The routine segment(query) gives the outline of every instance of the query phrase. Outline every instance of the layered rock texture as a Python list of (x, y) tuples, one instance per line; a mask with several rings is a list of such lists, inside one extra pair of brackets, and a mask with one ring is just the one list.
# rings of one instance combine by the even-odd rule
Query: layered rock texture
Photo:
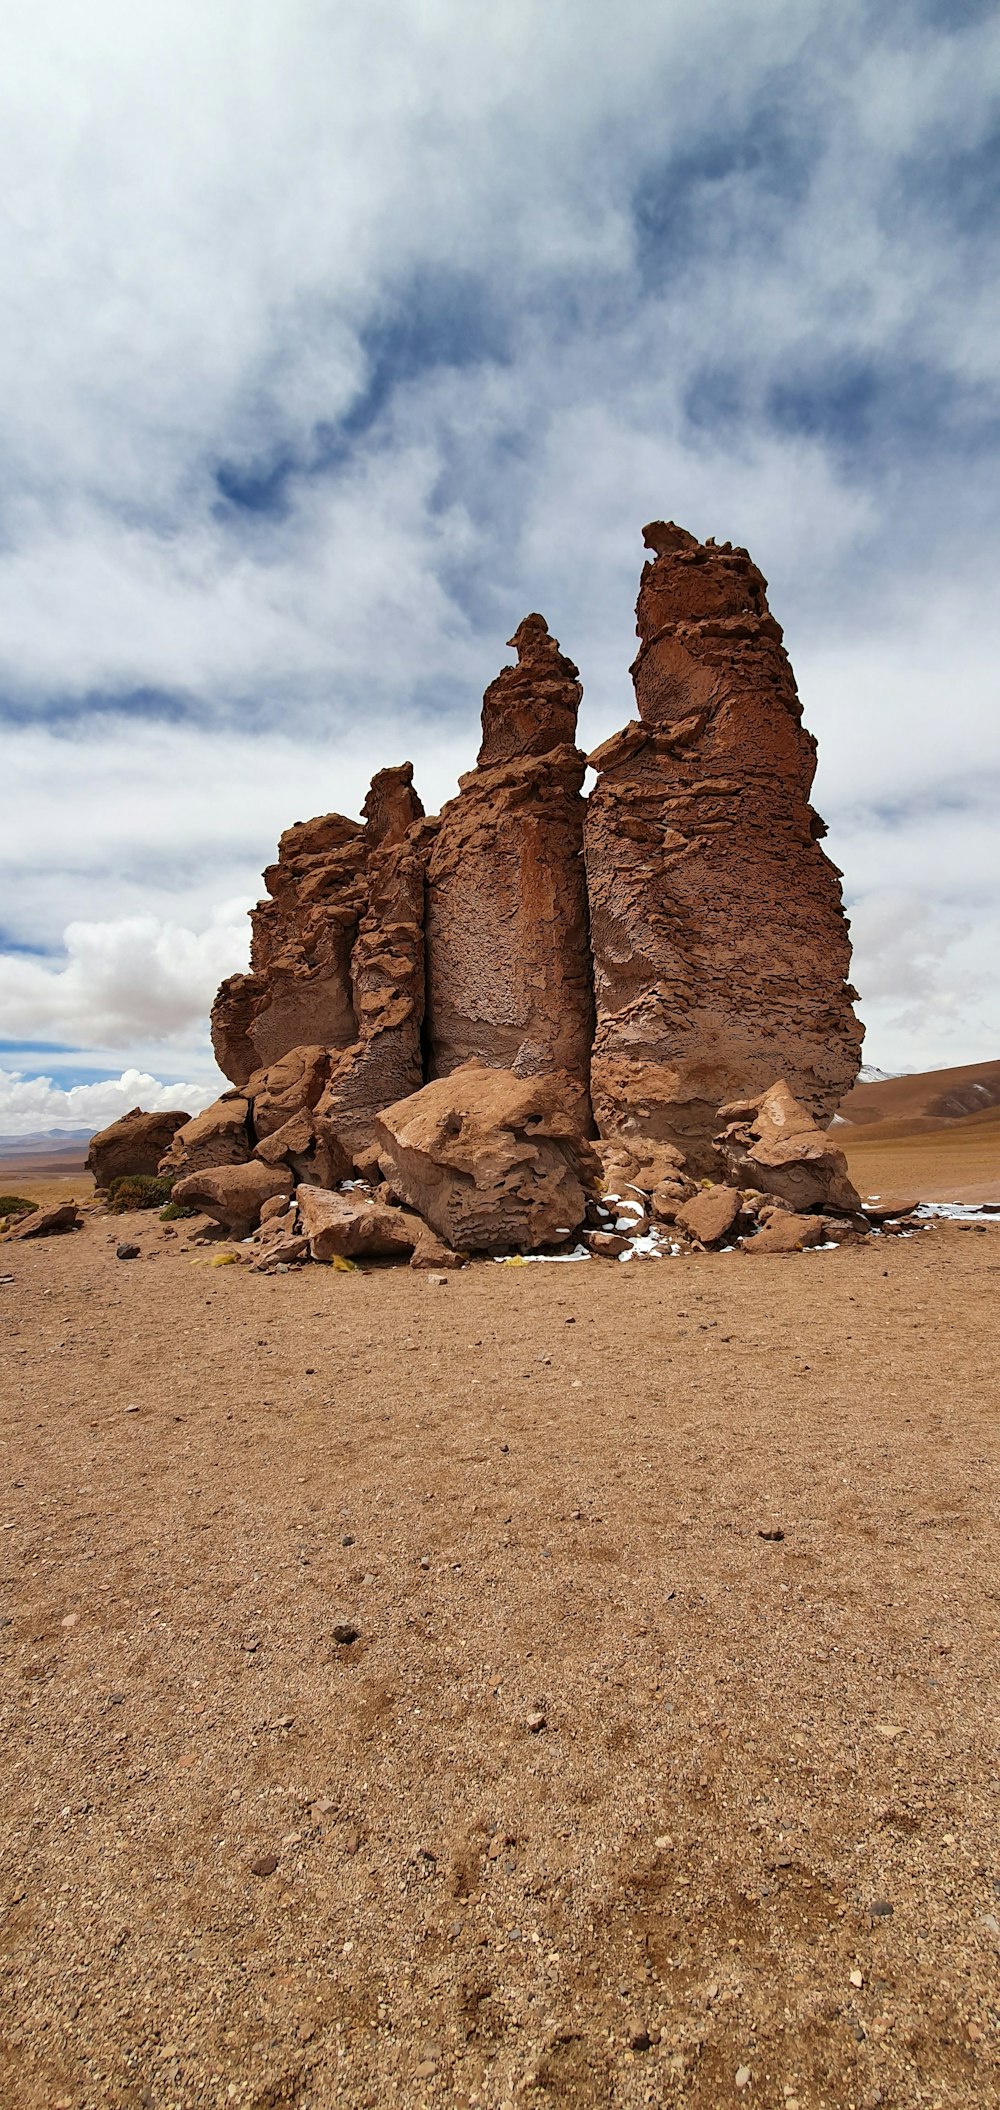
[[(331, 1192), (353, 1170), (387, 1183), (387, 1196), (352, 1205), (360, 1239), (381, 1238), (383, 1209), (405, 1202), (450, 1249), (487, 1252), (557, 1241), (583, 1223), (588, 1189), (634, 1185), (651, 1199), (649, 1216), (705, 1243), (730, 1234), (738, 1213), (727, 1190), (694, 1204), (694, 1182), (706, 1175), (798, 1207), (856, 1205), (814, 1123), (829, 1118), (856, 1075), (860, 1050), (838, 873), (818, 845), (824, 829), (808, 802), (816, 758), (762, 576), (744, 550), (699, 543), (679, 526), (651, 525), (637, 609), (640, 650), (633, 669), (638, 716), (590, 757), (599, 779), (588, 800), (581, 795), (587, 759), (575, 743), (581, 681), (540, 615), (526, 616), (511, 641), (517, 657), (485, 691), (479, 760), (438, 818), (426, 818), (407, 763), (375, 776), (359, 823), (333, 813), (288, 829), (265, 876), (270, 894), (252, 913), (251, 973), (224, 982), (213, 1011), (213, 1044), (235, 1090), (174, 1135), (162, 1165), (179, 1176), (252, 1162), (254, 1192), (269, 1171), (301, 1190)], [(308, 1203), (279, 1236), (316, 1244)], [(323, 1250), (343, 1233), (344, 1209), (327, 1210)], [(629, 1228), (599, 1219), (588, 1232), (613, 1245)], [(388, 1234), (402, 1249), (413, 1228), (391, 1224)]]
[(530, 615), (513, 635), (518, 665), (504, 669), (483, 697), (482, 742), (475, 770), (460, 778), (460, 795), (444, 808), (430, 846), (427, 886), (428, 1008), (426, 1035), (429, 1076), (444, 1076), (471, 1058), (526, 1076), (561, 1071), (587, 1090), (593, 1022), (592, 984), (583, 849), (585, 755), (574, 744), (581, 688), (575, 664), (563, 655), (540, 615)]
[(591, 1078), (594, 1110), (602, 1135), (638, 1134), (672, 1141), (694, 1164), (710, 1170), (710, 1139), (720, 1103), (759, 1092), (781, 1075), (816, 1118), (830, 1118), (857, 1073), (861, 1039), (847, 979), (850, 951), (837, 871), (818, 846), (823, 826), (809, 804), (817, 748), (801, 723), (801, 708), (779, 626), (768, 610), (765, 580), (744, 549), (703, 544), (674, 524), (654, 523), (644, 533), (654, 559), (644, 567), (636, 613), (640, 650), (632, 670), (639, 716), (589, 758), (600, 776), (587, 804), (586, 857), (597, 1011)]

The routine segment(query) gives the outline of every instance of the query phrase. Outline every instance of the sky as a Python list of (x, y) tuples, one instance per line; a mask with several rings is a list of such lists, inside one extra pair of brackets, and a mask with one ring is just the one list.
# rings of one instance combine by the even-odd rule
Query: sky
[(249, 907), (282, 828), (317, 811), (357, 812), (373, 769), (408, 757), (429, 811), (475, 758), (481, 697), (522, 614), (538, 608), (582, 671), (581, 746), (590, 747), (628, 719), (642, 523), (657, 516), (747, 547), (766, 575), (821, 757), (815, 792), (852, 921), (867, 1063), (908, 1071), (1000, 1055), (1000, 809), (997, 221), (1000, 162), (1000, 12), (974, 0), (672, 0), (284, 0), (7, 0), (0, 72), (0, 274), (8, 297), (0, 373), (0, 1134), (99, 1124), (133, 1103), (205, 1105), (218, 1090), (206, 1019), (219, 978), (247, 965)]

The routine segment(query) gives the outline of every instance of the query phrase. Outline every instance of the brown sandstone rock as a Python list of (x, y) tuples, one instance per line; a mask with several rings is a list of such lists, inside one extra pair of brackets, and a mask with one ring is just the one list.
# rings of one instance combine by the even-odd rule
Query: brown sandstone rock
[(704, 1246), (717, 1244), (732, 1227), (741, 1210), (741, 1195), (730, 1186), (712, 1185), (701, 1190), (691, 1199), (678, 1208), (675, 1220), (682, 1229)]
[(407, 763), (376, 775), (366, 801), (364, 826), (334, 813), (296, 824), (280, 838), (277, 862), (263, 874), (271, 895), (252, 912), (251, 974), (230, 977), (220, 988), (212, 1014), (213, 1047), (223, 1072), (241, 1086), (260, 1068), (272, 1065), (292, 1049), (309, 1045), (343, 1049), (356, 1041), (357, 1025), (352, 994), (352, 955), (360, 923), (369, 904), (368, 863), (373, 849), (400, 843), (424, 810), (412, 787), (412, 766)]
[(382, 1108), (417, 1089), (423, 1081), (421, 1033), (424, 1014), (424, 917), (425, 853), (418, 828), (401, 841), (392, 836), (371, 848), (367, 866), (368, 904), (351, 957), (352, 995), (358, 1038), (334, 1060), (320, 1109), (354, 1157), (374, 1142), (374, 1118)]
[(282, 1127), (265, 1136), (255, 1149), (254, 1158), (273, 1167), (285, 1163), (292, 1169), (296, 1183), (303, 1182), (328, 1189), (349, 1176), (352, 1169), (351, 1159), (328, 1120), (305, 1109), (286, 1120)]
[(158, 1167), (161, 1174), (180, 1178), (203, 1168), (241, 1163), (249, 1158), (251, 1147), (248, 1119), (249, 1108), (247, 1100), (237, 1093), (227, 1093), (203, 1112), (176, 1130), (169, 1147)]
[(244, 1095), (251, 1104), (254, 1131), (259, 1141), (280, 1129), (292, 1116), (315, 1108), (323, 1093), (330, 1067), (330, 1051), (321, 1045), (304, 1045), (292, 1048), (267, 1068), (255, 1072), (243, 1086)]
[(419, 1219), (405, 1210), (389, 1208), (356, 1190), (342, 1194), (304, 1185), (299, 1187), (296, 1195), (304, 1237), (308, 1238), (313, 1259), (327, 1263), (335, 1257), (408, 1257), (419, 1244), (425, 1229)]
[(594, 1257), (616, 1260), (629, 1248), (630, 1240), (627, 1236), (603, 1230), (589, 1230), (582, 1233), (582, 1241)]
[(309, 1257), (309, 1240), (303, 1235), (293, 1235), (283, 1234), (263, 1247), (251, 1264), (251, 1272), (270, 1272), (279, 1267), (297, 1265)]
[(723, 1099), (759, 1093), (779, 1071), (816, 1117), (830, 1117), (857, 1072), (861, 1035), (851, 1007), (848, 930), (841, 908), (839, 875), (817, 844), (824, 829), (808, 803), (816, 744), (803, 727), (794, 678), (766, 599), (766, 583), (744, 550), (702, 544), (673, 524), (655, 523), (644, 532), (655, 559), (644, 567), (637, 610), (640, 649), (633, 671), (640, 716), (589, 758), (600, 775), (587, 807), (586, 854), (597, 1012), (591, 1079), (594, 1110), (602, 1135), (672, 1140), (696, 1170), (710, 1171), (715, 1106)]
[(574, 664), (562, 654), (540, 616), (530, 616), (514, 635), (518, 666), (505, 668), (483, 697), (483, 741), (476, 769), (460, 779), (460, 795), (445, 807), (430, 845), (427, 889), (427, 1042), (431, 1077), (446, 1076), (471, 1058), (527, 1076), (560, 1071), (587, 1090), (593, 1012), (585, 882), (582, 859), (585, 757), (573, 743), (581, 689)]
[(410, 1267), (417, 1270), (446, 1269), (457, 1269), (466, 1266), (468, 1258), (467, 1254), (457, 1252), (442, 1241), (427, 1227), (423, 1225), (420, 1237), (411, 1257)]
[(822, 1216), (797, 1214), (786, 1211), (775, 1211), (757, 1233), (741, 1240), (743, 1251), (756, 1257), (797, 1252), (825, 1242), (826, 1227)]
[(42, 1206), (22, 1217), (2, 1235), (5, 1240), (13, 1241), (58, 1234), (80, 1228), (81, 1220), (75, 1200), (71, 1200)]
[(681, 1199), (694, 1192), (694, 1183), (684, 1175), (684, 1162), (681, 1152), (669, 1144), (656, 1144), (641, 1138), (631, 1137), (627, 1140), (599, 1141), (594, 1146), (604, 1169), (604, 1183), (609, 1189), (620, 1192), (628, 1185), (649, 1193), (667, 1182), (675, 1184)]
[(521, 1077), (472, 1061), (385, 1111), (377, 1123), (381, 1172), (395, 1189), (452, 1248), (468, 1252), (534, 1248), (560, 1242), (578, 1228), (585, 1214), (584, 1182), (594, 1183), (600, 1164), (580, 1128), (579, 1097), (570, 1081), (553, 1076)]
[(793, 1209), (830, 1208), (851, 1215), (860, 1212), (860, 1201), (850, 1180), (845, 1157), (831, 1142), (830, 1133), (816, 1127), (805, 1107), (798, 1102), (783, 1079), (755, 1099), (721, 1107), (718, 1114), (724, 1130), (715, 1143), (729, 1182), (776, 1196)]
[(135, 1108), (91, 1138), (85, 1169), (92, 1174), (97, 1190), (106, 1189), (117, 1177), (155, 1175), (161, 1159), (168, 1150), (176, 1131), (187, 1124), (191, 1117), (183, 1111), (147, 1112)]
[(258, 1223), (263, 1204), (273, 1196), (290, 1194), (293, 1176), (286, 1166), (270, 1167), (255, 1160), (240, 1164), (217, 1165), (193, 1172), (176, 1183), (173, 1190), (173, 1200), (193, 1205), (240, 1237), (248, 1235)]

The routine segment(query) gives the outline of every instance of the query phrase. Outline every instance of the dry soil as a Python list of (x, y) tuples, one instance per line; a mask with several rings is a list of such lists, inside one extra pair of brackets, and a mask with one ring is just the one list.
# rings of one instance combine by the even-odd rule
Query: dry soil
[[(658, 1262), (477, 1266), (440, 1284), (405, 1268), (261, 1278), (143, 1217), (91, 1216), (79, 1234), (0, 1249), (3, 1378), (0, 1897), (0, 2103), (22, 2110), (160, 2106), (563, 2105), (984, 2106), (1000, 2101), (1000, 1855), (996, 1826), (999, 1223), (771, 1260), (721, 1254)], [(139, 1260), (115, 1260), (122, 1236), (140, 1244)]]

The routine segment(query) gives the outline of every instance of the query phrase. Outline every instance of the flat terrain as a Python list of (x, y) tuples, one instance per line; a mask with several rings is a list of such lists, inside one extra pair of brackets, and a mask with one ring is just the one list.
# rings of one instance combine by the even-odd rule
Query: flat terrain
[[(0, 1638), (0, 2102), (25, 2110), (155, 2106), (574, 2105), (979, 2106), (1000, 2101), (1000, 1855), (996, 1824), (999, 1223), (774, 1260), (719, 1254), (655, 1263), (475, 1267), (441, 1285), (408, 1269), (257, 1277), (145, 1219), (90, 1215), (82, 1233), (0, 1250), (3, 1411)], [(140, 1260), (115, 1261), (122, 1235), (141, 1245)]]
[(853, 1181), (864, 1198), (879, 1192), (885, 1196), (908, 1196), (930, 1201), (961, 1200), (976, 1204), (1000, 1200), (1000, 1107), (979, 1114), (931, 1126), (903, 1117), (865, 1124), (855, 1129), (837, 1126), (830, 1137), (846, 1155)]

